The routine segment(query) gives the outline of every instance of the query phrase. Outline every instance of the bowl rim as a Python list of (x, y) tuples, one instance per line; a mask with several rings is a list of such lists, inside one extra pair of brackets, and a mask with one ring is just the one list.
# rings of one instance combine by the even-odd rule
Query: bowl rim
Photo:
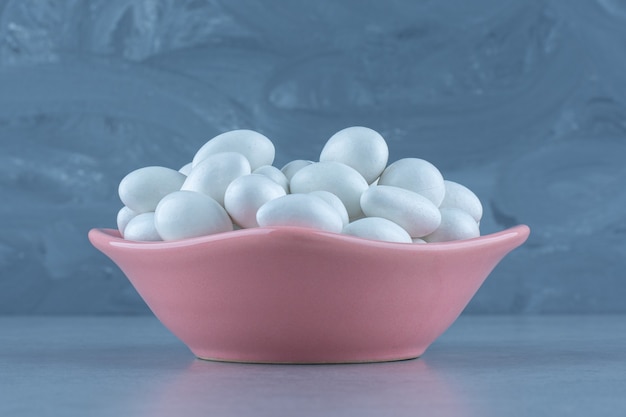
[(167, 241), (133, 241), (122, 238), (119, 230), (108, 228), (94, 228), (89, 231), (90, 240), (106, 241), (111, 245), (122, 249), (139, 250), (172, 249), (213, 243), (228, 240), (266, 236), (276, 238), (315, 238), (331, 242), (395, 250), (417, 252), (456, 250), (476, 247), (496, 241), (513, 239), (522, 242), (526, 240), (530, 232), (530, 228), (523, 223), (500, 231), (469, 239), (422, 244), (418, 243), (405, 243), (381, 241), (304, 227), (283, 226), (261, 227), (242, 229), (184, 239)]

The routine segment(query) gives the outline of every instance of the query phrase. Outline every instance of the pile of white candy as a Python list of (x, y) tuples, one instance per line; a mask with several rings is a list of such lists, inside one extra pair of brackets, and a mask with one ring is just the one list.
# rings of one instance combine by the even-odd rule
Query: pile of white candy
[(125, 205), (117, 215), (118, 228), (124, 239), (146, 241), (182, 239), (258, 226), (293, 226), (313, 228), (383, 241), (410, 243), (437, 242), (473, 238), (480, 235), (479, 224), (482, 214), (482, 205), (474, 193), (460, 184), (445, 180), (437, 168), (425, 160), (414, 158), (401, 159), (387, 166), (389, 153), (387, 145), (380, 133), (365, 127), (350, 127), (338, 132), (329, 139), (322, 151), (318, 162), (295, 160), (278, 169), (272, 165), (275, 155), (274, 145), (266, 136), (252, 130), (234, 130), (216, 136), (200, 148), (191, 162), (178, 170), (155, 166), (141, 168), (128, 174), (119, 184), (119, 197)]

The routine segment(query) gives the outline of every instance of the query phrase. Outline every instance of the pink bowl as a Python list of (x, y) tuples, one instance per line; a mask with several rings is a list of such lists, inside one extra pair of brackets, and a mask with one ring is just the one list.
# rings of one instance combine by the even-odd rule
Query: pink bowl
[(198, 358), (225, 361), (275, 363), (337, 363), (391, 361), (419, 357), (457, 318), (488, 275), (505, 255), (525, 242), (529, 234), (528, 226), (520, 225), (504, 231), (468, 240), (421, 245), (383, 242), (303, 228), (281, 227), (247, 229), (190, 239), (166, 242), (135, 242), (123, 240), (117, 231), (109, 229), (91, 229), (89, 238), (93, 245), (109, 257), (119, 266), (160, 321), (189, 347)]

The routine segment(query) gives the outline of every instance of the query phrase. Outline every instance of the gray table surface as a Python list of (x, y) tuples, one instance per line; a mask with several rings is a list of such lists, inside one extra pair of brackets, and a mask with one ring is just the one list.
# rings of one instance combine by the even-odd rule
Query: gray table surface
[(416, 416), (626, 416), (626, 316), (545, 316), (541, 317), (481, 316), (463, 316), (418, 359), (398, 362), (348, 365), (260, 365), (210, 362), (198, 360), (153, 317), (0, 317), (0, 416), (187, 416), (200, 415), (223, 416)]

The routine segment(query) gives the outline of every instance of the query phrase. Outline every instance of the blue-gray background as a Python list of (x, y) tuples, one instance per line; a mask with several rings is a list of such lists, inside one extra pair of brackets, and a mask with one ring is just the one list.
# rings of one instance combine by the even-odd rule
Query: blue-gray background
[(118, 181), (131, 170), (148, 165), (183, 166), (204, 142), (225, 129), (248, 128), (259, 130), (276, 142), (278, 167), (295, 158), (316, 159), (325, 141), (336, 129), (363, 124), (380, 131), (390, 144), (391, 160), (412, 156), (431, 160), (448, 178), (472, 187), (486, 206), (481, 232), (488, 233), (519, 223), (530, 224), (533, 233), (527, 244), (507, 257), (492, 274), (466, 310), (470, 313), (626, 313), (626, 4), (623, 0), (538, 1), (528, 0), (434, 1), (132, 0), (0, 0), (0, 314), (39, 313), (113, 314), (148, 313), (147, 308), (114, 264), (90, 246), (85, 236), (90, 227), (113, 227), (120, 204), (116, 193)]

